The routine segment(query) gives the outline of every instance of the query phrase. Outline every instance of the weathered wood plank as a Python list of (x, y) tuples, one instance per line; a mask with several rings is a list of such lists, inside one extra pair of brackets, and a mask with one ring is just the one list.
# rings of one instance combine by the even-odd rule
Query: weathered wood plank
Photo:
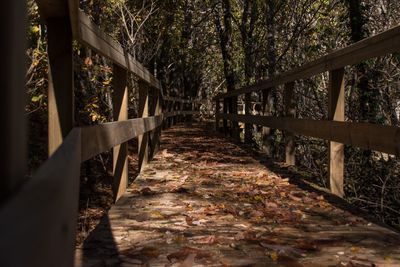
[(299, 68), (289, 71), (271, 79), (260, 82), (254, 85), (236, 90), (216, 96), (216, 98), (224, 98), (262, 90), (301, 79), (306, 79), (323, 72), (338, 69), (350, 65), (356, 64), (365, 60), (391, 53), (400, 51), (400, 26), (398, 26), (369, 38), (363, 40), (354, 44), (335, 51), (313, 61), (305, 64)]
[(78, 15), (79, 17), (79, 28), (76, 32), (80, 35), (78, 40), (89, 47), (94, 50), (98, 53), (108, 58), (121, 67), (128, 70), (134, 74), (139, 78), (147, 83), (152, 87), (160, 90), (160, 84), (156, 78), (141, 64), (125, 51), (119, 43), (114, 40), (108, 35), (100, 30), (98, 26), (90, 20), (90, 19), (83, 11), (79, 11)]
[(2, 204), (0, 211), (0, 258), (1, 266), (6, 267), (24, 266), (41, 267), (53, 266), (68, 267), (73, 266), (75, 243), (75, 234), (77, 221), (80, 168), (81, 142), (80, 129), (74, 129), (68, 136), (60, 147), (38, 171), (36, 175), (31, 179), (15, 194), (9, 200)]
[(49, 155), (54, 153), (72, 129), (74, 125), (74, 114), (73, 69), (73, 60), (72, 35), (70, 21), (68, 17), (62, 17), (60, 18), (47, 18), (47, 25), (48, 47), (49, 66), (48, 105), (48, 149)]
[[(345, 121), (345, 90), (344, 67), (330, 72), (330, 77), (328, 99), (328, 119), (335, 121)], [(330, 185), (331, 192), (336, 195), (343, 197), (344, 193), (344, 145), (340, 143), (334, 142), (329, 142), (329, 159), (328, 170)]]
[(276, 129), (284, 130), (307, 136), (323, 139), (354, 146), (366, 149), (378, 151), (398, 156), (400, 156), (400, 128), (393, 126), (386, 126), (367, 123), (360, 123), (303, 119), (299, 119), (283, 117), (255, 116), (222, 114), (218, 116), (223, 119), (232, 120), (264, 126)]
[[(291, 83), (285, 84), (284, 100), (285, 102), (285, 112), (287, 117), (291, 117), (294, 118), (296, 114), (295, 106), (293, 98), (294, 98), (294, 82), (289, 82)], [(294, 166), (295, 164), (295, 145), (294, 141), (295, 137), (294, 133), (290, 132), (291, 131), (287, 131), (283, 134), (285, 134), (285, 160), (287, 165), (291, 165)]]
[[(138, 149), (139, 163), (139, 167), (140, 173), (147, 164), (149, 159), (149, 133), (146, 132), (138, 136)], [(139, 82), (139, 104), (138, 117), (143, 118), (145, 118), (149, 116), (149, 88), (145, 83), (141, 82)]]
[(216, 99), (215, 102), (216, 102), (215, 109), (215, 121), (216, 119), (215, 124), (215, 130), (218, 131), (219, 131), (220, 127), (219, 129), (219, 123), (220, 121), (219, 116), (221, 108), (220, 105), (220, 99)]
[(80, 33), (79, 30), (79, 11), (80, 13), (79, 5), (79, 0), (68, 0), (69, 18), (70, 16), (71, 25), (74, 39), (77, 40), (79, 40)]
[[(252, 124), (247, 123), (246, 125), (245, 123), (245, 130), (244, 128), (245, 134), (245, 142), (248, 143), (252, 141), (252, 128), (253, 128)], [(247, 93), (246, 95), (245, 93), (245, 115), (251, 115), (251, 93)]]
[[(161, 130), (161, 126), (157, 127), (157, 128), (150, 132), (150, 160), (152, 160), (157, 152), (159, 151), (160, 144)], [(161, 96), (159, 91), (157, 90), (152, 90), (152, 94), (151, 96), (153, 100), (153, 102), (150, 111), (150, 116), (157, 116), (162, 114), (161, 101)]]
[[(113, 113), (114, 121), (124, 121), (128, 119), (128, 99), (127, 76), (127, 71), (119, 66), (114, 64), (114, 73), (113, 81), (114, 85), (113, 96)], [(129, 143), (125, 142), (113, 148), (113, 173), (114, 177), (113, 186), (114, 201), (116, 202), (125, 192), (128, 185), (128, 144)]]
[(0, 48), (3, 53), (0, 73), (2, 89), (2, 94), (0, 106), (0, 117), (2, 124), (2, 136), (0, 143), (2, 151), (2, 159), (0, 165), (0, 200), (2, 200), (10, 194), (22, 183), (26, 168), (26, 133), (25, 99), (26, 91), (24, 78), (26, 74), (26, 19), (26, 5), (25, 1), (5, 1), (1, 3), (4, 5), (0, 11), (0, 27), (2, 33), (7, 33), (7, 36), (0, 43)]
[(163, 116), (153, 116), (155, 117), (139, 118), (118, 122), (114, 122), (92, 126), (81, 127), (82, 135), (82, 161), (85, 161), (118, 145), (154, 129), (160, 125), (163, 120)]

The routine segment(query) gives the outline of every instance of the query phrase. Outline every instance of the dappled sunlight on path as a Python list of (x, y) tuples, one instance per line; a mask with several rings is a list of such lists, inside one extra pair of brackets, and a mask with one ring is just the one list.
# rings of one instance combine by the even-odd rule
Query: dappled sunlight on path
[(155, 158), (133, 184), (123, 198), (110, 210), (107, 220), (94, 231), (82, 247), (77, 250), (77, 261), (84, 260), (83, 266), (352, 266), (398, 266), (400, 262), (400, 235), (365, 220), (337, 207), (325, 199), (323, 195), (301, 189), (284, 178), (270, 171), (238, 146), (195, 125), (191, 127), (180, 126), (163, 132), (161, 150)]

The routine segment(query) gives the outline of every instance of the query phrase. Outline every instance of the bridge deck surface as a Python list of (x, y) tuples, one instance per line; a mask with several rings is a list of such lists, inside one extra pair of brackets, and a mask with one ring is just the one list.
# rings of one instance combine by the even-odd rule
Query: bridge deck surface
[(298, 185), (295, 177), (287, 178), (278, 172), (273, 172), (260, 163), (256, 156), (223, 138), (211, 134), (195, 124), (191, 127), (179, 126), (163, 132), (161, 150), (156, 157), (131, 186), (126, 194), (110, 211), (81, 247), (77, 249), (77, 266), (264, 266), (400, 266), (400, 235), (365, 219), (357, 215), (345, 205), (323, 193)]

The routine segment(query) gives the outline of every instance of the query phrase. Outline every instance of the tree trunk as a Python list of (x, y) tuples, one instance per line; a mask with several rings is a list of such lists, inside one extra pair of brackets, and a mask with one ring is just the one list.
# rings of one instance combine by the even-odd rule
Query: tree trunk
[[(215, 23), (217, 31), (220, 41), (220, 46), (224, 67), (224, 74), (226, 79), (227, 91), (231, 91), (235, 90), (236, 81), (235, 76), (233, 65), (233, 61), (232, 52), (233, 48), (232, 41), (232, 13), (230, 0), (222, 0), (223, 20), (223, 24), (222, 26), (220, 16), (216, 11), (215, 16)], [(237, 97), (233, 97), (229, 99), (228, 108), (228, 113), (237, 113)], [(238, 138), (239, 131), (238, 130), (238, 122), (232, 122), (232, 135), (234, 138)]]

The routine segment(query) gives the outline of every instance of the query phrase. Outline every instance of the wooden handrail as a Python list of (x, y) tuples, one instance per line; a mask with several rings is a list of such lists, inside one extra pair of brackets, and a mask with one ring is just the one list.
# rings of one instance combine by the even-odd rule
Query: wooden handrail
[[(294, 134), (297, 134), (329, 140), (329, 157), (328, 170), (331, 192), (339, 196), (344, 196), (344, 145), (349, 145), (365, 149), (373, 150), (400, 156), (400, 128), (395, 126), (386, 126), (367, 123), (344, 122), (345, 116), (345, 75), (344, 66), (356, 64), (372, 58), (400, 51), (400, 25), (391, 29), (326, 55), (306, 64), (299, 68), (289, 71), (271, 79), (246, 87), (216, 96), (216, 129), (219, 129), (219, 123), (222, 118), (225, 132), (227, 134), (227, 120), (245, 123), (245, 136), (247, 141), (251, 140), (251, 125), (254, 124), (285, 131), (285, 150), (286, 164), (295, 165), (295, 155)], [(295, 119), (295, 106), (293, 99), (295, 81), (309, 78), (329, 70), (328, 105), (328, 120)], [(255, 116), (250, 115), (251, 93), (263, 90), (268, 94), (268, 89), (284, 84), (285, 117)], [(235, 97), (245, 93), (245, 101), (246, 115), (237, 115), (237, 109), (228, 106), (228, 102), (236, 101)], [(220, 114), (220, 99), (223, 99), (224, 112)], [(232, 135), (235, 135), (236, 127), (233, 127)]]
[[(49, 137), (50, 157), (39, 169), (32, 179), (23, 180), (23, 167), (19, 171), (19, 177), (11, 177), (13, 184), (4, 189), (8, 195), (0, 207), (0, 232), (1, 266), (68, 267), (74, 265), (75, 233), (78, 211), (80, 169), (82, 162), (113, 148), (113, 164), (114, 182), (113, 186), (114, 200), (118, 199), (125, 192), (128, 181), (128, 140), (138, 137), (139, 161), (155, 154), (163, 122), (175, 121), (179, 117), (196, 113), (182, 110), (187, 100), (175, 99), (180, 103), (178, 112), (176, 104), (163, 115), (161, 101), (161, 87), (159, 82), (147, 69), (124, 50), (121, 45), (99, 29), (79, 8), (79, 2), (75, 0), (36, 0), (41, 17), (46, 21), (48, 32), (48, 51), (51, 79), (49, 79)], [(72, 43), (73, 39), (94, 50), (101, 55), (110, 59), (113, 63), (113, 116), (114, 122), (91, 126), (73, 128), (74, 109), (73, 78), (73, 54)], [(127, 72), (131, 72), (139, 78), (140, 103), (139, 118), (128, 120), (128, 93)], [(23, 77), (15, 72), (16, 68), (11, 68), (12, 76), (23, 81)], [(23, 105), (16, 107), (23, 118)], [(25, 51), (16, 49), (20, 52), (17, 57), (24, 57)], [(25, 164), (23, 155), (19, 155), (19, 162)], [(19, 92), (13, 87), (9, 87), (7, 91)], [(20, 31), (22, 40), (26, 31)], [(21, 12), (24, 4), (18, 4)], [(22, 138), (17, 140), (23, 145)], [(13, 144), (12, 148), (17, 149), (17, 145)], [(21, 119), (20, 126), (25, 125)]]
[(0, 233), (1, 265), (9, 267), (16, 266), (53, 266), (68, 267), (73, 266), (73, 262), (78, 203), (79, 195), (79, 188), (81, 145), (81, 132), (78, 127), (72, 131), (57, 150), (39, 169), (36, 175), (25, 183), (21, 189), (2, 205), (0, 212)]
[(107, 123), (94, 126), (88, 126), (80, 128), (82, 133), (82, 162), (87, 160), (101, 153), (105, 152), (118, 145), (158, 128), (162, 124), (164, 117), (163, 115), (133, 119), (125, 121)]
[(106, 57), (123, 68), (131, 72), (154, 88), (159, 89), (161, 88), (159, 81), (140, 63), (136, 60), (128, 53), (124, 49), (121, 45), (110, 36), (99, 29), (82, 10), (79, 9), (79, 0), (36, 0), (39, 7), (39, 11), (42, 19), (48, 19), (64, 17), (69, 17), (73, 34), (75, 40), (91, 48), (101, 55)]
[(160, 83), (145, 67), (124, 50), (122, 46), (108, 35), (100, 30), (98, 26), (90, 20), (90, 19), (82, 10), (77, 11), (78, 17), (78, 29), (76, 30), (77, 34), (76, 38), (80, 42), (94, 50), (101, 55), (106, 57), (115, 63), (134, 74), (139, 78), (147, 83), (153, 88), (160, 89)]
[(278, 76), (258, 83), (253, 85), (229, 92), (217, 95), (214, 99), (218, 99), (236, 96), (247, 93), (255, 92), (274, 87), (301, 79), (306, 79), (324, 72), (341, 68), (350, 65), (356, 64), (365, 60), (384, 55), (389, 53), (400, 52), (400, 26), (395, 27), (372, 37), (367, 38), (356, 43), (328, 54), (293, 70), (283, 73)]
[(311, 137), (332, 141), (365, 149), (373, 150), (395, 155), (400, 157), (400, 127), (379, 125), (368, 123), (342, 122), (338, 121), (300, 119), (285, 117), (257, 116), (249, 115), (219, 114), (218, 118), (258, 125), (291, 132)]

